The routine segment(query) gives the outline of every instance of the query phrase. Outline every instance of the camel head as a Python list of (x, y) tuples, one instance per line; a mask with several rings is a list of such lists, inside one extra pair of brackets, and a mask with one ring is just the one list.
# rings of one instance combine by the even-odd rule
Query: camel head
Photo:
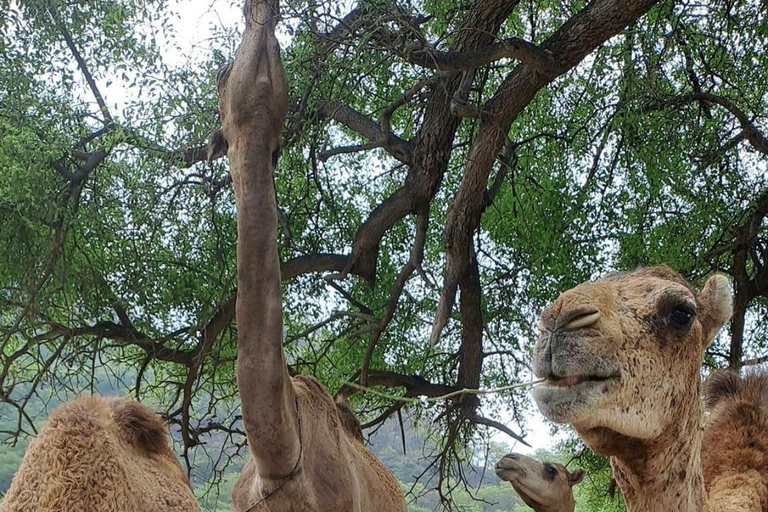
[(521, 454), (513, 453), (506, 455), (496, 463), (495, 472), (500, 479), (510, 482), (512, 486), (526, 504), (537, 512), (573, 512), (575, 505), (572, 488), (583, 480), (584, 472), (581, 468), (571, 473), (561, 464), (541, 462)]
[(611, 274), (595, 282), (584, 283), (560, 295), (541, 315), (539, 325), (541, 334), (534, 351), (534, 373), (546, 381), (533, 389), (533, 396), (541, 412), (552, 421), (572, 424), (581, 438), (596, 452), (611, 455), (628, 446), (628, 438), (644, 443), (667, 432), (685, 415), (692, 417), (692, 408), (697, 407), (700, 387), (699, 371), (704, 351), (714, 336), (731, 315), (731, 298), (727, 279), (721, 275), (711, 276), (698, 295), (681, 276), (666, 266), (657, 266), (624, 273)]

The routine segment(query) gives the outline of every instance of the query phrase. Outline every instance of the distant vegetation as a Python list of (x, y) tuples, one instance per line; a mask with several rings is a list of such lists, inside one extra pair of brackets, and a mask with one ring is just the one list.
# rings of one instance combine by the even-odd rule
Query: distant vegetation
[[(401, 484), (404, 493), (408, 493), (411, 512), (423, 512), (440, 509), (440, 498), (436, 491), (426, 489), (435, 485), (434, 472), (428, 472), (416, 483), (417, 477), (423, 473), (428, 463), (423, 454), (428, 448), (428, 442), (418, 429), (406, 422), (404, 426), (405, 432), (405, 454), (398, 423), (390, 421), (377, 431), (371, 440), (370, 447), (379, 459), (390, 469)], [(221, 452), (226, 441), (223, 435), (206, 438), (206, 444), (193, 451), (189, 456), (193, 466), (192, 481), (203, 509), (213, 512), (228, 512), (233, 510), (230, 498), (231, 490), (246, 459), (245, 454), (234, 458), (214, 487), (208, 482), (216, 481), (212, 457)], [(500, 482), (492, 472), (493, 459), (485, 472), (481, 467), (467, 466), (465, 472), (471, 491), (457, 490), (453, 495), (456, 505), (469, 512), (519, 512), (528, 510), (507, 483)], [(0, 450), (0, 496), (8, 489), (14, 474), (21, 462), (30, 440), (21, 436), (15, 445), (3, 444)], [(0, 409), (0, 432), (11, 432), (17, 430), (15, 415), (9, 415), (6, 410)], [(108, 395), (117, 395), (121, 391), (106, 380), (96, 391)], [(29, 410), (44, 411), (44, 404), (37, 398)], [(59, 400), (51, 399), (49, 411), (58, 404)], [(503, 454), (505, 448), (497, 445), (495, 453)], [(41, 414), (37, 427), (42, 427), (44, 414)]]
[[(399, 423), (390, 419), (369, 438), (370, 447), (377, 457), (389, 468), (400, 483), (408, 499), (410, 512), (424, 512), (441, 509), (439, 494), (432, 488), (436, 485), (436, 471), (427, 471), (430, 459), (426, 456), (432, 447), (425, 433), (408, 421), (404, 421), (405, 453)], [(508, 483), (499, 481), (493, 472), (493, 466), (498, 458), (508, 451), (508, 447), (493, 442), (487, 455), (488, 467), (484, 470), (481, 466), (469, 464), (463, 468), (468, 490), (461, 486), (452, 492), (453, 505), (459, 510), (469, 512), (518, 512), (529, 511)], [(214, 472), (216, 458), (228, 441), (220, 434), (207, 437), (205, 443), (190, 452), (190, 461), (193, 467), (192, 481), (204, 510), (212, 512), (229, 512), (233, 510), (230, 498), (231, 490), (246, 459), (245, 451), (239, 456), (234, 456), (219, 479)], [(611, 499), (607, 491), (610, 485), (610, 469), (606, 459), (595, 456), (578, 443), (572, 442), (562, 446), (558, 456), (540, 450), (536, 457), (566, 462), (576, 457), (572, 467), (583, 467), (588, 470), (588, 476), (577, 490), (577, 512), (596, 510), (603, 512), (618, 512), (624, 510), (620, 498)], [(14, 473), (20, 464), (29, 442), (28, 438), (20, 437), (16, 445), (2, 444), (0, 451), (0, 496), (9, 488)], [(94, 392), (106, 395), (121, 394), (119, 385), (105, 377), (94, 386)], [(0, 432), (11, 432), (17, 429), (15, 416), (7, 409), (0, 409)], [(41, 399), (33, 399), (28, 410), (39, 416), (38, 429), (43, 425), (46, 409)], [(56, 406), (60, 400), (50, 397), (48, 411)], [(176, 452), (180, 453), (180, 444), (176, 443)]]

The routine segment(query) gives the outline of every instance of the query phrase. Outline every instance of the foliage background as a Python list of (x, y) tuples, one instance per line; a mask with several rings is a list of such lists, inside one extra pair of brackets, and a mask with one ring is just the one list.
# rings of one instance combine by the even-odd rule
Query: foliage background
[[(461, 387), (496, 388), (526, 381), (537, 312), (561, 291), (610, 270), (665, 262), (696, 283), (715, 269), (732, 275), (736, 297), (735, 322), (709, 349), (704, 368), (750, 366), (765, 363), (768, 280), (766, 141), (766, 10), (759, 0), (659, 2), (649, 13), (540, 90), (507, 128), (504, 149), (487, 148), (495, 160), (479, 194), (460, 195), (474, 173), (472, 151), (489, 120), (484, 113), (519, 66), (515, 58), (501, 58), (453, 75), (415, 57), (469, 45), (476, 17), (493, 1), (362, 1), (358, 3), (288, 1), (283, 6), (282, 40), (292, 99), (276, 181), (281, 212), (281, 255), (284, 262), (285, 344), (291, 371), (317, 375), (333, 394), (349, 379), (410, 396), (434, 396)], [(236, 4), (218, 0), (207, 5), (204, 36), (191, 51), (180, 48), (190, 28), (180, 15), (189, 5), (161, 0), (0, 0), (0, 415), (4, 440), (21, 448), (47, 413), (46, 403), (101, 388), (106, 376), (168, 415), (189, 467), (215, 466), (214, 481), (225, 479), (244, 452), (234, 377), (235, 218), (226, 159), (203, 160), (208, 134), (218, 127), (215, 76), (237, 47), (239, 24)], [(421, 484), (449, 495), (466, 461), (483, 452), (497, 426), (520, 436), (531, 405), (524, 390), (484, 398), (402, 405), (371, 394), (351, 398), (369, 432), (401, 412), (426, 422), (431, 440), (422, 465), (438, 470)], [(504, 3), (509, 12), (488, 37), (488, 44), (512, 36), (545, 46), (558, 29), (593, 4), (544, 0)], [(605, 497), (609, 483), (604, 461), (594, 460), (594, 486), (582, 485), (586, 503)], [(435, 318), (447, 321), (436, 348), (428, 348)], [(460, 276), (461, 300), (478, 300), (444, 310)], [(472, 222), (455, 222), (473, 203), (482, 206)], [(393, 198), (408, 206), (381, 222)], [(562, 453), (589, 457), (571, 444)], [(20, 450), (3, 450), (4, 464)], [(482, 328), (463, 330), (474, 318)]]

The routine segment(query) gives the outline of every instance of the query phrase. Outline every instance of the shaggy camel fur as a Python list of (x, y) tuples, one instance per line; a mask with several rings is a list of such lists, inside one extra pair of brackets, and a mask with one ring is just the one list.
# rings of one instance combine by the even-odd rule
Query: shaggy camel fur
[(83, 396), (61, 406), (50, 416), (46, 425), (29, 447), (0, 508), (4, 512), (187, 512), (200, 511), (187, 478), (167, 443), (167, 430), (162, 420), (141, 404), (128, 400)]
[(287, 370), (282, 345), (281, 273), (277, 242), (277, 210), (273, 177), (281, 132), (288, 105), (286, 80), (274, 31), (278, 16), (277, 0), (245, 0), (245, 31), (234, 61), (219, 76), (221, 132), (213, 138), (217, 145), (226, 147), (235, 191), (238, 236), (237, 243), (238, 291), (236, 309), (238, 332), (238, 355), (237, 380), (242, 402), (242, 417), (251, 454), (231, 494), (236, 511), (350, 511), (405, 512), (406, 504), (398, 483), (380, 462), (360, 442), (359, 430), (350, 429), (348, 412), (337, 406), (323, 386), (313, 378), (301, 376), (291, 379)]
[(704, 384), (704, 398), (709, 414), (702, 444), (702, 463), (708, 494), (708, 504), (711, 511), (748, 512), (759, 512), (768, 510), (768, 374), (750, 373), (743, 377), (733, 372), (721, 371), (713, 374)]
[(706, 347), (731, 314), (731, 298), (726, 277), (715, 275), (708, 280), (698, 295), (681, 276), (664, 265), (608, 276), (596, 282), (582, 284), (564, 293), (542, 313), (540, 324), (541, 335), (534, 352), (534, 374), (547, 380), (533, 390), (533, 396), (543, 414), (555, 422), (572, 424), (580, 438), (597, 453), (610, 455), (615, 478), (622, 490), (629, 512), (708, 511), (700, 457), (702, 411), (699, 370)]
[(501, 480), (508, 481), (526, 504), (537, 512), (575, 512), (575, 501), (573, 495), (573, 487), (583, 480), (584, 470), (578, 469), (572, 473), (561, 464), (541, 462), (521, 454), (513, 453), (506, 455), (497, 462), (495, 469), (496, 474)]

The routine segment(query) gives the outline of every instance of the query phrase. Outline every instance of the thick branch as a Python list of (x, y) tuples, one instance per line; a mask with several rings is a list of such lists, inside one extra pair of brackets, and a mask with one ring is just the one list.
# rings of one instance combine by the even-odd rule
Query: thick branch
[[(443, 396), (461, 389), (456, 387), (442, 384), (433, 383), (417, 375), (405, 375), (394, 372), (381, 370), (370, 370), (367, 378), (368, 382), (367, 387), (404, 387), (406, 390), (405, 397), (416, 397), (420, 396), (429, 397), (436, 397)], [(339, 389), (336, 395), (341, 397), (348, 398), (360, 390), (356, 387), (345, 385)]]
[(444, 52), (426, 48), (413, 51), (409, 54), (408, 59), (411, 63), (425, 67), (442, 71), (462, 71), (474, 69), (505, 58), (517, 60), (526, 65), (537, 70), (545, 75), (553, 75), (558, 73), (558, 65), (550, 52), (527, 41), (517, 38), (508, 38), (487, 47), (471, 51), (461, 52)]
[(763, 356), (761, 357), (744, 360), (741, 364), (742, 367), (747, 366), (751, 366), (760, 365), (765, 363), (768, 362), (768, 356)]
[(517, 441), (531, 448), (531, 445), (524, 440), (521, 436), (510, 429), (500, 422), (487, 418), (475, 413), (466, 416), (474, 423), (491, 427), (503, 432)]
[(90, 326), (76, 327), (72, 328), (60, 325), (53, 326), (50, 330), (35, 337), (35, 341), (39, 342), (51, 340), (64, 336), (69, 338), (83, 336), (90, 336), (118, 341), (122, 343), (135, 345), (141, 348), (155, 359), (190, 366), (194, 352), (190, 350), (179, 350), (168, 348), (161, 343), (151, 339), (144, 334), (129, 327), (112, 322), (104, 321)]
[[(458, 374), (458, 387), (465, 389), (479, 389), (483, 360), (483, 338), (484, 326), (481, 301), (482, 292), (477, 259), (473, 248), (472, 248), (469, 267), (460, 280), (460, 309), (462, 324), (460, 359)], [(462, 399), (462, 412), (467, 415), (474, 415), (479, 403), (479, 398), (475, 395), (466, 394)]]

